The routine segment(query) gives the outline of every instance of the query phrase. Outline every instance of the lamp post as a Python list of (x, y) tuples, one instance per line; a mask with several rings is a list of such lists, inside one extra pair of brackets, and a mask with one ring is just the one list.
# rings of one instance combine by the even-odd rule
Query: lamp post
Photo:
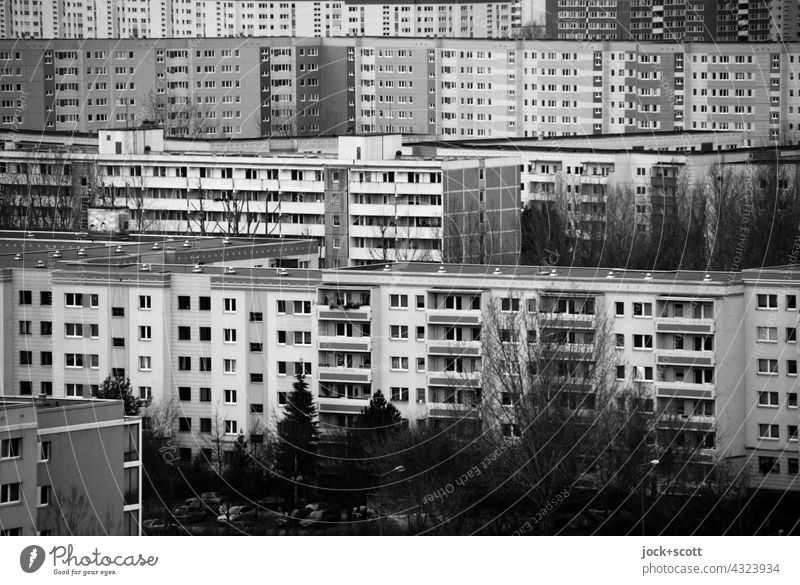
[(659, 459), (654, 459), (639, 466), (646, 466), (647, 469), (641, 483), (641, 514), (640, 519), (642, 532), (642, 536), (646, 535), (645, 526), (645, 486), (648, 475), (652, 469), (660, 463)]

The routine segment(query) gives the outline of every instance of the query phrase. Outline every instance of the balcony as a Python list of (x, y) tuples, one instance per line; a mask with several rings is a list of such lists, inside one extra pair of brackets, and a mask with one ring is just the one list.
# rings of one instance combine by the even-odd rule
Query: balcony
[(428, 416), (434, 418), (480, 419), (480, 413), (477, 406), (473, 406), (468, 404), (462, 404), (450, 402), (432, 402), (428, 404)]
[(715, 355), (713, 351), (668, 350), (656, 349), (656, 365), (668, 365), (688, 367), (712, 367), (715, 363)]
[(595, 317), (593, 314), (560, 312), (562, 313), (539, 313), (539, 323), (541, 328), (566, 329), (583, 329), (590, 330), (595, 328)]
[(370, 384), (372, 381), (372, 373), (371, 368), (358, 368), (338, 367), (336, 366), (330, 367), (318, 366), (318, 378), (319, 382), (349, 383)]
[(559, 358), (564, 359), (583, 360), (592, 359), (594, 356), (595, 347), (593, 343), (565, 343), (558, 345), (554, 348)]
[(327, 336), (318, 336), (318, 350), (370, 352), (372, 349), (371, 337)]
[(473, 372), (437, 371), (427, 373), (427, 382), (429, 386), (459, 387), (466, 386), (476, 388), (481, 387), (481, 373)]
[(342, 397), (324, 397), (320, 396), (318, 399), (319, 411), (322, 415), (323, 413), (338, 414), (358, 414), (369, 405), (369, 399), (358, 399)]
[(482, 352), (482, 346), (480, 341), (464, 341), (441, 340), (427, 342), (427, 353), (431, 355), (458, 356), (468, 356), (466, 357), (480, 356)]
[(427, 324), (458, 325), (479, 325), (482, 321), (482, 312), (478, 310), (436, 309), (427, 311)]
[(715, 398), (715, 385), (710, 383), (691, 383), (680, 381), (674, 381), (670, 382), (662, 381), (655, 382), (656, 394), (658, 398), (706, 399), (711, 399)]
[(338, 305), (340, 306), (328, 307), (322, 306), (318, 308), (318, 320), (340, 320), (354, 322), (369, 322), (371, 319), (371, 308), (368, 306), (351, 306), (351, 308), (345, 308), (349, 305)]
[(687, 317), (660, 317), (655, 319), (656, 333), (681, 334), (714, 334), (714, 319), (702, 319)]

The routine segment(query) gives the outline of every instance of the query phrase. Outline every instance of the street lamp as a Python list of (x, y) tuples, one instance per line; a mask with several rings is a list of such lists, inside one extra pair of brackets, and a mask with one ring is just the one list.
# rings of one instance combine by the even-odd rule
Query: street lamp
[(640, 464), (640, 466), (647, 466), (647, 471), (646, 471), (641, 483), (641, 514), (640, 518), (642, 530), (642, 536), (645, 536), (645, 484), (649, 473), (651, 469), (655, 468), (655, 466), (659, 465), (660, 461), (659, 459), (654, 459), (646, 463)]

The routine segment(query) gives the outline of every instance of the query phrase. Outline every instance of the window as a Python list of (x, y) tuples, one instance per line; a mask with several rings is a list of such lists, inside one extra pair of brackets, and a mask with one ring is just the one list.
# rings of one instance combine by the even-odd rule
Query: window
[(787, 425), (787, 437), (789, 441), (798, 441), (798, 425)]
[(98, 308), (99, 306), (99, 295), (97, 294), (91, 294), (89, 295), (90, 303), (90, 307), (93, 308)]
[(70, 338), (79, 338), (83, 337), (83, 325), (80, 323), (65, 323), (65, 337)]
[(758, 391), (758, 405), (761, 406), (777, 407), (779, 404), (778, 392), (770, 391)]
[(786, 343), (797, 343), (797, 329), (794, 327), (787, 327), (786, 330)]
[(51, 486), (38, 486), (38, 506), (41, 507), (48, 506), (50, 502), (50, 496)]
[(786, 310), (795, 310), (797, 309), (796, 300), (796, 295), (786, 295)]
[(286, 314), (286, 301), (284, 300), (277, 300), (277, 313), (280, 314)]
[(390, 333), (391, 339), (396, 340), (408, 340), (408, 326), (404, 325), (391, 325), (390, 329)]
[(199, 299), (199, 309), (202, 311), (211, 311), (211, 298), (207, 296), (200, 296)]
[(51, 452), (51, 441), (42, 441), (39, 445), (40, 449), (39, 450), (39, 462), (45, 462), (49, 461)]
[(300, 361), (302, 362), (294, 362), (294, 375), (311, 375), (311, 363)]
[(235, 374), (237, 370), (237, 363), (235, 359), (223, 359), (223, 370), (225, 374)]
[(179, 401), (191, 401), (191, 387), (178, 387), (179, 395)]
[(424, 357), (418, 357), (417, 359), (417, 363), (416, 367), (418, 372), (424, 372), (426, 368), (426, 361)]
[(623, 334), (616, 334), (616, 348), (624, 348), (625, 346), (625, 335)]
[(625, 366), (623, 365), (617, 365), (616, 368), (616, 378), (619, 380), (624, 380), (625, 378)]
[(139, 371), (152, 371), (152, 363), (151, 356), (139, 356), (138, 361)]
[(210, 372), (212, 369), (212, 364), (211, 357), (198, 357), (199, 367), (199, 371), (204, 372)]
[(225, 343), (235, 343), (237, 339), (236, 330), (227, 328), (223, 330), (223, 339)]
[(294, 345), (311, 345), (311, 331), (294, 331)]
[(797, 398), (797, 393), (793, 392), (789, 392), (788, 394), (787, 392), (787, 408), (795, 409), (798, 407)]
[(19, 305), (28, 305), (32, 304), (32, 291), (28, 290), (19, 290)]
[(83, 295), (80, 293), (65, 293), (65, 307), (69, 307), (74, 308), (83, 306)]
[(250, 312), (249, 316), (249, 320), (252, 322), (262, 322), (263, 320), (263, 314), (260, 312)]
[(285, 376), (287, 373), (287, 366), (285, 361), (278, 361), (277, 364), (277, 372), (279, 376)]
[(79, 354), (67, 353), (65, 356), (65, 367), (70, 368), (83, 368), (84, 364), (84, 358), (83, 354)]
[(287, 392), (283, 391), (279, 392), (278, 393), (278, 404), (281, 405), (286, 405), (287, 403)]
[(125, 313), (125, 311), (124, 307), (112, 307), (112, 317), (124, 317)]
[(622, 302), (615, 302), (615, 315), (618, 316), (624, 316), (624, 303)]
[(408, 308), (408, 295), (392, 294), (390, 296), (390, 308), (397, 309), (401, 309)]
[(416, 337), (417, 341), (424, 341), (425, 337), (425, 327), (423, 326), (417, 326), (416, 329)]
[(633, 347), (636, 349), (652, 349), (653, 346), (652, 341), (652, 335), (642, 334), (633, 334)]
[(237, 400), (237, 391), (232, 389), (224, 389), (224, 400), (225, 404), (236, 404)]
[(234, 435), (238, 433), (238, 428), (237, 421), (231, 420), (225, 420), (225, 434), (230, 435)]
[(520, 304), (519, 298), (501, 298), (501, 311), (509, 311), (518, 312)]
[(393, 370), (408, 370), (408, 357), (393, 356), (390, 358), (391, 368)]
[(187, 341), (191, 340), (191, 328), (188, 326), (178, 326), (178, 339), (182, 341)]
[(633, 305), (633, 317), (652, 317), (652, 303), (634, 302)]
[(286, 345), (287, 341), (287, 331), (283, 330), (278, 330), (277, 333), (277, 343), (280, 345)]
[(778, 360), (774, 359), (758, 359), (758, 374), (767, 375), (776, 375), (778, 372)]
[(179, 417), (178, 422), (179, 420), (179, 432), (191, 432), (191, 417)]
[(22, 453), (22, 438), (12, 438), (8, 439), (3, 439), (0, 443), (0, 459), (4, 459), (21, 457)]
[(777, 309), (777, 294), (757, 294), (757, 309)]
[(52, 335), (52, 321), (40, 321), (40, 334), (44, 336), (48, 336)]
[(798, 458), (788, 458), (787, 462), (788, 466), (787, 472), (791, 475), (797, 475), (799, 471), (798, 466)]
[(416, 295), (416, 308), (419, 309), (424, 309), (425, 307), (425, 299), (424, 295)]
[(760, 473), (764, 474), (773, 473), (780, 473), (780, 468), (778, 459), (774, 457), (760, 456), (758, 462), (759, 460), (759, 469)]
[(408, 402), (408, 388), (395, 387), (391, 387), (391, 400), (393, 401)]
[(779, 425), (775, 424), (759, 424), (759, 439), (779, 439)]
[(20, 501), (21, 483), (18, 482), (14, 483), (2, 484), (0, 487), (0, 504), (11, 503), (15, 503)]
[(52, 305), (52, 291), (40, 291), (40, 305), (44, 306), (48, 306)]
[(253, 352), (261, 352), (263, 349), (263, 344), (261, 343), (250, 343), (250, 351)]
[(32, 395), (33, 386), (31, 381), (22, 380), (20, 383), (20, 395)]
[(200, 433), (210, 433), (212, 430), (212, 422), (211, 418), (200, 418)]
[(138, 386), (139, 398), (142, 400), (150, 400), (152, 397), (152, 387), (146, 386)]
[(151, 297), (148, 295), (139, 295), (139, 310), (151, 310)]
[(112, 346), (115, 347), (125, 347), (125, 340), (124, 338), (120, 338), (114, 337), (116, 338), (112, 338)]
[(178, 365), (180, 371), (191, 371), (191, 356), (178, 356)]
[(311, 315), (311, 301), (293, 301), (293, 308), (294, 314), (306, 314)]
[(50, 381), (43, 381), (41, 382), (40, 383), (40, 392), (41, 394), (50, 396), (53, 393), (52, 388), (52, 382)]
[(20, 365), (32, 365), (32, 351), (24, 350), (19, 352), (19, 361)]
[(768, 327), (759, 326), (757, 329), (757, 342), (777, 342), (777, 327)]
[(207, 387), (202, 387), (198, 390), (200, 390), (200, 402), (210, 402), (211, 400), (211, 389)]
[(148, 341), (152, 340), (152, 331), (151, 326), (145, 326), (139, 326), (139, 341)]
[(251, 373), (250, 376), (250, 382), (253, 383), (262, 383), (263, 381), (263, 374), (261, 373)]
[(189, 296), (178, 296), (178, 310), (190, 310), (191, 303)]
[(20, 335), (31, 335), (31, 321), (27, 320), (20, 320), (19, 323), (19, 331)]
[(229, 313), (236, 312), (236, 298), (223, 298), (223, 304), (224, 312)]

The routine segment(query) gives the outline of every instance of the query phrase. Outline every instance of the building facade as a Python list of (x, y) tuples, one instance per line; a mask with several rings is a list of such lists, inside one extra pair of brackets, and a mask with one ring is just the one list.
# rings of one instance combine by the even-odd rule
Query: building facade
[(100, 246), (84, 249), (84, 257), (64, 242), (41, 242), (43, 250), (3, 256), (6, 317), (3, 392), (13, 397), (42, 393), (56, 399), (85, 397), (108, 375), (128, 377), (139, 396), (170, 407), (175, 416), (172, 431), (183, 460), (209, 456), (214, 436), (233, 441), (241, 434), (258, 443), (279, 417), (296, 374), (305, 374), (318, 404), (321, 428), (327, 432), (352, 425), (373, 392), (380, 389), (412, 424), (446, 425), (454, 419), (473, 419), (480, 425), (485, 402), (496, 399), (486, 357), (495, 320), (527, 312), (532, 324), (521, 337), (507, 337), (506, 343), (530, 343), (555, 337), (565, 341), (565, 384), (577, 365), (591, 358), (597, 344), (608, 344), (612, 362), (609, 383), (618, 389), (635, 388), (645, 397), (645, 406), (684, 445), (711, 459), (730, 460), (746, 467), (751, 487), (798, 489), (797, 333), (797, 271), (792, 268), (736, 273), (656, 272), (579, 268), (496, 266), (426, 263), (389, 263), (382, 266), (320, 271), (295, 268), (254, 268), (258, 254), (239, 258), (240, 266), (231, 269), (228, 258), (200, 265), (162, 264), (151, 254), (145, 264), (130, 243), (107, 259)]
[(637, 43), (629, 41), (552, 41), (544, 49), (539, 41), (373, 38), (327, 38), (110, 40), (0, 41), (0, 128), (84, 132), (158, 123), (173, 137), (237, 138), (396, 133), (456, 138), (531, 137), (660, 131), (738, 131), (753, 146), (797, 140), (800, 112), (794, 104), (800, 78), (800, 45), (793, 42), (719, 45), (712, 43)]
[[(6, 150), (0, 169), (0, 180), (6, 194), (14, 193), (15, 208), (37, 213), (39, 208), (63, 199), (73, 204), (75, 194), (90, 205), (109, 205), (129, 210), (132, 230), (145, 233), (259, 235), (277, 238), (315, 238), (319, 243), (322, 266), (334, 267), (390, 261), (440, 261), (445, 258), (475, 262), (516, 262), (520, 248), (519, 203), (519, 164), (511, 157), (426, 157), (407, 155), (400, 136), (339, 137), (336, 155), (242, 154), (217, 155), (203, 150), (195, 154), (184, 150), (163, 151), (162, 130), (100, 131), (98, 153), (51, 151)], [(30, 221), (21, 229), (38, 229)], [(76, 222), (84, 216), (75, 213)]]
[(522, 6), (520, 0), (455, 2), (451, 0), (428, 2), (377, 2), (370, 0), (345, 0), (325, 3), (308, 0), (285, 2), (256, 2), (209, 0), (126, 0), (119, 2), (96, 0), (45, 2), (41, 0), (12, 0), (4, 4), (0, 29), (3, 38), (73, 38), (77, 39), (116, 38), (275, 37), (346, 37), (369, 36), (475, 38), (513, 38), (520, 30)]
[(124, 416), (122, 401), (53, 398), (51, 392), (35, 398), (29, 392), (11, 397), (4, 380), (4, 396), (0, 397), (0, 531), (4, 535), (30, 536), (107, 534), (112, 535), (139, 535), (141, 522), (141, 418)]
[(712, 0), (546, 0), (545, 27), (544, 37), (552, 39), (665, 41), (684, 42), (761, 42), (767, 41), (788, 42), (797, 40), (800, 29), (800, 17), (796, 3), (779, 0), (720, 1)]

